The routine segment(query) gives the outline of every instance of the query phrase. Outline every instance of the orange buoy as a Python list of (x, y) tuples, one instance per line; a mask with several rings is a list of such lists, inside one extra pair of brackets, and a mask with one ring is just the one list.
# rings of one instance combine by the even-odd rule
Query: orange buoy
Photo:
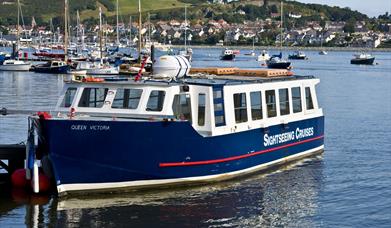
[(26, 178), (26, 170), (24, 169), (19, 169), (15, 171), (14, 171), (12, 175), (11, 176), (11, 181), (13, 186), (19, 188), (26, 188), (28, 186), (29, 182)]

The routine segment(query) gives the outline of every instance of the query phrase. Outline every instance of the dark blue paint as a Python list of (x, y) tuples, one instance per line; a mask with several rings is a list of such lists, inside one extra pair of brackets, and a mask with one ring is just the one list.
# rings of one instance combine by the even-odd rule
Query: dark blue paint
[[(194, 130), (188, 122), (140, 122), (106, 121), (54, 120), (48, 120), (44, 124), (49, 151), (57, 180), (63, 184), (68, 183), (96, 183), (190, 177), (225, 173), (244, 169), (275, 160), (323, 145), (323, 138), (318, 140), (305, 143), (263, 154), (237, 160), (222, 163), (180, 167), (159, 167), (159, 163), (174, 162), (184, 162), (212, 160), (237, 156), (296, 142), (292, 141), (268, 147), (264, 147), (263, 143), (264, 129), (257, 129), (225, 135), (212, 137), (202, 137)], [(324, 129), (323, 125), (324, 117), (289, 123), (289, 130), (280, 125), (269, 127), (269, 135), (277, 134), (298, 128), (314, 127), (315, 133), (311, 138), (323, 135)], [(110, 126), (110, 131), (101, 131), (89, 130), (91, 125)], [(72, 125), (86, 125), (88, 130), (71, 130)]]

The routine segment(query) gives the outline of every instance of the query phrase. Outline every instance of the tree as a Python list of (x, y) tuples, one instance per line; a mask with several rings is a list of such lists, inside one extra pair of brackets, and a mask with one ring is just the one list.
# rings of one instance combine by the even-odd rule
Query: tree
[(351, 19), (347, 22), (346, 23), (343, 29), (345, 33), (354, 33), (355, 31), (355, 20), (353, 19)]

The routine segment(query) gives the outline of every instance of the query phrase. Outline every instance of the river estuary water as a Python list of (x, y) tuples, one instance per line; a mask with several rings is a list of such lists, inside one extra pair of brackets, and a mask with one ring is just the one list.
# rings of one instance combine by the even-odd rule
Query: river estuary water
[[(320, 78), (321, 82), (318, 86), (318, 98), (325, 114), (325, 153), (321, 156), (304, 160), (278, 170), (226, 182), (198, 187), (172, 189), (122, 194), (72, 198), (60, 201), (54, 196), (29, 197), (0, 185), (0, 227), (130, 227), (328, 227), (391, 227), (391, 53), (375, 52), (377, 66), (359, 66), (349, 64), (353, 52), (331, 52), (324, 57), (315, 52), (305, 52), (310, 59), (306, 61), (297, 60), (293, 61), (294, 73), (302, 75), (314, 75)], [(0, 106), (15, 109), (32, 109), (51, 110), (56, 103), (63, 81), (63, 75), (49, 75), (32, 73), (0, 72)], [(234, 66), (248, 68), (260, 67), (254, 57), (239, 55), (234, 62), (222, 62), (218, 60), (220, 49), (194, 49), (193, 66), (201, 67), (210, 66)], [(0, 144), (25, 142), (27, 121), (26, 116), (0, 116)]]

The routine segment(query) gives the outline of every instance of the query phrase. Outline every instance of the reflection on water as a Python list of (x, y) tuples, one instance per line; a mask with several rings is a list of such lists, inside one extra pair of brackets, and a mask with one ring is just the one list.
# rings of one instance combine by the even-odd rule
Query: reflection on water
[(57, 197), (45, 198), (46, 197), (22, 200), (20, 195), (13, 195), (13, 199), (19, 203), (13, 203), (14, 207), (29, 201), (27, 205), (22, 206), (18, 209), (13, 209), (12, 213), (26, 213), (25, 221), (16, 221), (9, 215), (0, 220), (0, 224), (9, 225), (19, 225), (24, 223), (30, 227), (50, 226), (57, 227), (79, 226), (84, 227), (138, 226), (149, 227), (163, 226), (174, 227), (192, 227), (196, 226), (219, 227), (223, 226), (228, 227), (244, 226), (248, 227), (265, 226), (289, 226), (312, 227), (317, 226), (312, 218), (318, 211), (318, 195), (323, 181), (322, 170), (323, 162), (320, 156), (295, 163), (274, 172), (217, 184), (194, 187), (110, 195), (102, 195), (87, 197), (74, 197), (58, 201)]

